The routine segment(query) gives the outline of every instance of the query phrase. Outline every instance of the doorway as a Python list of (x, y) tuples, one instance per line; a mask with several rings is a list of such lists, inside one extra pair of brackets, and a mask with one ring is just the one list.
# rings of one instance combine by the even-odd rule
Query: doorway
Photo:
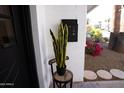
[(0, 6), (0, 87), (16, 87), (20, 88), (27, 87), (39, 87), (37, 75), (36, 65), (35, 60), (34, 50), (32, 36), (31, 28), (30, 11), (29, 6)]

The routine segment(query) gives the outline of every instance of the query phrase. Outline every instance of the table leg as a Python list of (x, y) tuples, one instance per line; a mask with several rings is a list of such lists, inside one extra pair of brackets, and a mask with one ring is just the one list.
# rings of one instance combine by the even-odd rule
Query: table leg
[(66, 84), (68, 83), (64, 83), (63, 88), (66, 88)]
[(73, 78), (70, 83), (70, 88), (72, 88)]
[(61, 83), (58, 84), (60, 84), (59, 88), (63, 88), (62, 87)]
[(53, 79), (53, 88), (55, 88), (55, 81)]

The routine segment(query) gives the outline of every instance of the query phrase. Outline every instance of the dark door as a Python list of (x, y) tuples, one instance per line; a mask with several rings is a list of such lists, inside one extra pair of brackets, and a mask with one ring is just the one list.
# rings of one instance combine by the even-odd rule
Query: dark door
[(37, 72), (36, 74), (35, 60), (33, 47), (31, 31), (30, 18), (29, 6), (0, 6), (0, 87), (38, 87)]

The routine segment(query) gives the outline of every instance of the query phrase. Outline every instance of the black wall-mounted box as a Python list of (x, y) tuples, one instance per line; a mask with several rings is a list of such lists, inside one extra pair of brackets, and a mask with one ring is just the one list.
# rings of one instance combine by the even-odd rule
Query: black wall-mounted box
[(78, 40), (78, 28), (77, 19), (62, 19), (62, 22), (63, 24), (67, 24), (68, 26), (69, 33), (68, 36), (68, 42), (77, 42)]

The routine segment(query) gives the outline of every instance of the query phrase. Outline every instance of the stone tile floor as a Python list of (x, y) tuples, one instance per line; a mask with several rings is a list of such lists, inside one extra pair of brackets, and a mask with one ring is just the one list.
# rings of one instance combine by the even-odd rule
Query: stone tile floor
[[(84, 82), (74, 82), (73, 84), (73, 88), (124, 88), (124, 80), (118, 80), (114, 81), (98, 81)], [(52, 89), (52, 86), (51, 87)], [(69, 87), (68, 86), (68, 88), (69, 88)]]
[(100, 81), (88, 82), (84, 82), (74, 83), (73, 86), (75, 88), (124, 88), (124, 80), (119, 80), (117, 81)]

